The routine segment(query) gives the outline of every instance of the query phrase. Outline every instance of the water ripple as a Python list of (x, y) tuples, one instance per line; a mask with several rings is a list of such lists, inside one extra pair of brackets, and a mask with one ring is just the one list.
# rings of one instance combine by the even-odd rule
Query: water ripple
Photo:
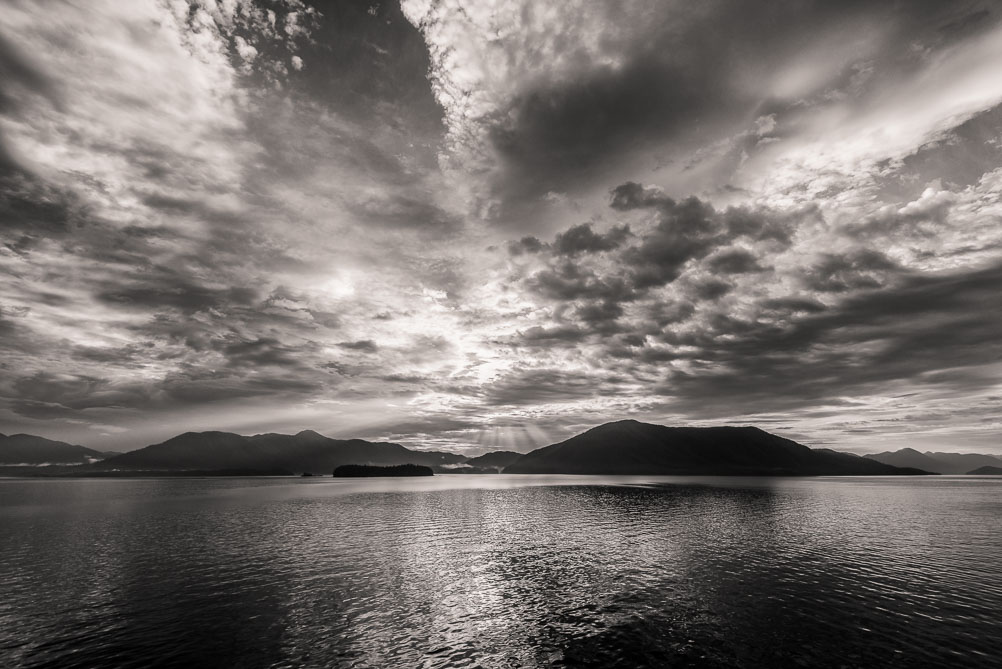
[(1002, 479), (947, 477), (920, 479), (763, 479), (452, 476), (427, 481), (205, 480), (0, 481), (0, 665), (5, 667), (198, 666), (283, 667), (453, 667), (829, 666), (835, 667), (1000, 666), (1002, 597)]

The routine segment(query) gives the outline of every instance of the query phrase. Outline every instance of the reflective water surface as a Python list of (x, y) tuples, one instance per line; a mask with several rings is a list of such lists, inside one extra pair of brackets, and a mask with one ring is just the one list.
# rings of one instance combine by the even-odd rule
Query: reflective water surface
[(772, 479), (634, 477), (439, 476), (429, 479), (168, 479), (0, 480), (0, 667), (199, 666), (284, 667), (791, 666), (869, 667), (1002, 666), (1002, 477)]

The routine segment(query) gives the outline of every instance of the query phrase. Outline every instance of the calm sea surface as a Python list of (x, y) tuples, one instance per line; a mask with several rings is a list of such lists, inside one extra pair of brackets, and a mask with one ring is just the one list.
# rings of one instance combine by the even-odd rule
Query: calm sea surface
[(641, 477), (438, 476), (430, 479), (164, 479), (0, 480), (0, 667), (102, 667), (107, 666), (372, 667), (704, 666), (949, 667), (1002, 666), (1002, 478), (976, 477), (771, 479), (763, 478)]

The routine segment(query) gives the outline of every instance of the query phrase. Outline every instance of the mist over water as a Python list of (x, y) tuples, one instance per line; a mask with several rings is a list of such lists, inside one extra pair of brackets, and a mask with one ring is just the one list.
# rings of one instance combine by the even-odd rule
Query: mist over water
[(0, 480), (0, 665), (8, 667), (195, 666), (494, 667), (581, 666), (999, 666), (1002, 631), (1002, 477), (769, 479), (763, 478), (440, 476), (428, 479), (390, 480), (196, 479)]

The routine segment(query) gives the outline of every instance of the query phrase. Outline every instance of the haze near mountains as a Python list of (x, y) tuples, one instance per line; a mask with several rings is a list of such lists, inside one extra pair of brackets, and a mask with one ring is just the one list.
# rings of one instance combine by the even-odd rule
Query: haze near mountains
[(21, 464), (30, 466), (72, 464), (85, 464), (103, 460), (118, 453), (101, 452), (81, 446), (27, 434), (0, 435), (0, 465), (16, 465)]
[(966, 474), (983, 467), (1002, 468), (1002, 459), (989, 455), (970, 453), (930, 452), (921, 453), (914, 449), (906, 448), (891, 452), (884, 452), (864, 456), (870, 459), (898, 467), (911, 467), (941, 474)]
[[(814, 449), (753, 427), (668, 427), (627, 420), (601, 425), (567, 440), (523, 454), (501, 450), (472, 458), (447, 452), (413, 450), (394, 443), (333, 439), (307, 429), (291, 436), (273, 433), (245, 436), (224, 432), (189, 432), (157, 444), (97, 461), (93, 450), (33, 437), (34, 462), (54, 462), (55, 453), (76, 453), (80, 465), (57, 473), (87, 475), (103, 472), (138, 473), (228, 473), (257, 474), (326, 473), (341, 465), (390, 465), (413, 464), (431, 467), (441, 473), (706, 475), (866, 475), (919, 474), (931, 471), (909, 466), (899, 466), (828, 449)], [(26, 435), (4, 438), (0, 443), (25, 444)], [(33, 461), (18, 450), (18, 464)], [(8, 456), (0, 458), (0, 463), (10, 461)]]

